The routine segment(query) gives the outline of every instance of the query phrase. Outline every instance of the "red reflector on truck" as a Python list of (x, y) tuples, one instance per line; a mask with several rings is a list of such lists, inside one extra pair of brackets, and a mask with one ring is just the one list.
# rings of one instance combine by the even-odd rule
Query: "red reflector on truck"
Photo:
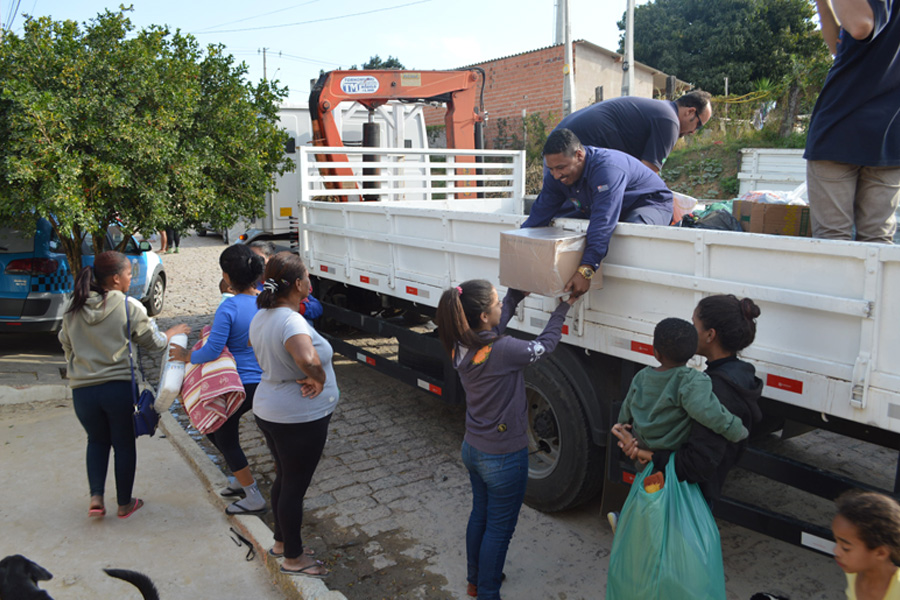
[(361, 275), (359, 278), (361, 283), (370, 283), (370, 278), (367, 276)]
[(641, 353), (653, 356), (653, 349), (652, 345), (635, 341), (631, 341), (631, 350), (634, 352)]
[(418, 289), (414, 287), (410, 286), (406, 286), (406, 293), (413, 295), (418, 295)]
[(436, 395), (441, 396), (442, 394), (442, 389), (440, 387), (420, 379), (417, 379), (417, 385), (421, 388)]
[(563, 325), (561, 330), (563, 335), (568, 335), (569, 331), (569, 329), (568, 325)]
[(803, 381), (795, 380), (769, 374), (766, 380), (766, 385), (770, 387), (787, 391), (798, 394), (802, 394), (803, 386)]

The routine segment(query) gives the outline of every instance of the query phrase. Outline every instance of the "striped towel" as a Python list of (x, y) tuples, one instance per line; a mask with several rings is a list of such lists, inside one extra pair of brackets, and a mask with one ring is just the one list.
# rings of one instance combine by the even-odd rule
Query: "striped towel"
[[(216, 431), (229, 417), (235, 413), (245, 399), (245, 392), (236, 368), (235, 360), (226, 346), (217, 359), (201, 364), (187, 364), (182, 387), (182, 402), (192, 424), (200, 434), (208, 434)], [(200, 339), (191, 350), (197, 350), (206, 343), (211, 327), (207, 325), (202, 330)]]

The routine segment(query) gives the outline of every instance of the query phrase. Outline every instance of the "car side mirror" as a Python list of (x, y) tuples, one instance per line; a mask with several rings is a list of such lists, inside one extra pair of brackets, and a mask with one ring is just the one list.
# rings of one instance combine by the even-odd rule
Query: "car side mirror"
[(148, 252), (152, 250), (152, 247), (149, 241), (144, 240), (139, 243), (139, 248), (141, 252)]

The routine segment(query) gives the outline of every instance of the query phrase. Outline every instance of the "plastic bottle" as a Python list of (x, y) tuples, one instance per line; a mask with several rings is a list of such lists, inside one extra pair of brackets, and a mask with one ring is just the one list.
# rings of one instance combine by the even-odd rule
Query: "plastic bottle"
[(159, 411), (167, 410), (180, 394), (185, 372), (185, 363), (180, 361), (168, 359), (171, 346), (176, 345), (182, 348), (187, 348), (187, 334), (177, 334), (172, 336), (165, 352), (164, 362), (161, 368), (158, 392), (155, 405)]

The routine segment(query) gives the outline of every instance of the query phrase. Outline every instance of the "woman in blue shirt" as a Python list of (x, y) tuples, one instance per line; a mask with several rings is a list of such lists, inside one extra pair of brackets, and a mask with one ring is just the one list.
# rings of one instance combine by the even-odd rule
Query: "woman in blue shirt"
[(243, 493), (246, 497), (230, 504), (226, 509), (226, 514), (260, 514), (266, 512), (266, 503), (250, 471), (249, 463), (239, 443), (239, 428), (241, 416), (252, 409), (254, 395), (261, 378), (262, 371), (257, 361), (253, 350), (248, 344), (250, 323), (257, 311), (256, 302), (256, 282), (262, 274), (265, 264), (264, 259), (244, 245), (233, 245), (223, 250), (219, 260), (223, 273), (223, 278), (234, 293), (218, 306), (206, 345), (192, 352), (174, 345), (170, 353), (171, 359), (198, 364), (217, 359), (226, 345), (234, 357), (239, 375), (245, 389), (246, 397), (239, 409), (216, 431), (206, 436), (222, 454), (235, 480), (220, 492), (224, 496), (236, 496)]

